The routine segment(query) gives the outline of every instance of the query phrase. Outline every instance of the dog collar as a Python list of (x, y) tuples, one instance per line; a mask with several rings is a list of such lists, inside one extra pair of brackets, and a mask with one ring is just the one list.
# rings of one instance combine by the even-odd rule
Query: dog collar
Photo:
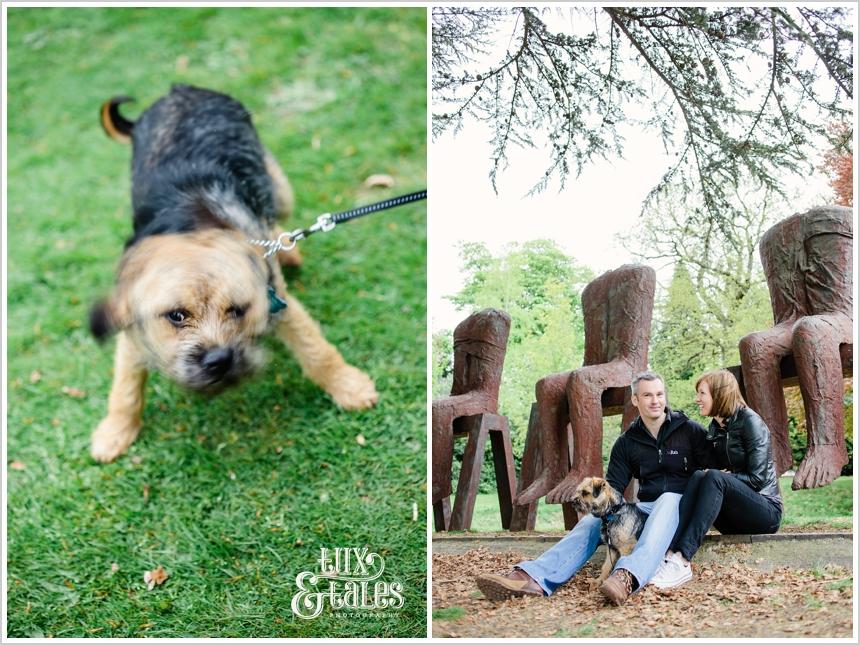
[(287, 302), (278, 296), (273, 286), (269, 285), (268, 288), (269, 312), (270, 316), (276, 314), (286, 308), (287, 308)]
[(608, 513), (602, 516), (603, 521), (606, 523), (610, 522), (615, 521), (618, 516), (618, 512), (621, 508), (623, 504), (617, 504), (612, 506), (608, 509)]

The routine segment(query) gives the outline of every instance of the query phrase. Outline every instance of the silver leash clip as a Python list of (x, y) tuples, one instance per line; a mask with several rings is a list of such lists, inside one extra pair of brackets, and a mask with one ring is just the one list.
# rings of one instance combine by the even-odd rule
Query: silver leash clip
[(328, 232), (335, 228), (337, 222), (334, 222), (330, 213), (326, 213), (319, 216), (314, 224), (309, 229), (310, 232), (322, 231), (323, 232)]
[[(291, 232), (283, 232), (274, 240), (248, 240), (248, 243), (266, 248), (267, 250), (263, 257), (267, 258), (282, 250), (287, 251), (293, 249), (296, 245), (298, 240), (304, 238), (304, 233), (301, 228)], [(283, 242), (286, 238), (287, 242)]]
[(329, 212), (319, 216), (314, 224), (306, 230), (299, 229), (289, 232), (283, 232), (274, 240), (247, 240), (250, 244), (261, 246), (267, 249), (264, 255), (267, 258), (280, 251), (289, 251), (293, 249), (299, 240), (305, 239), (307, 235), (318, 231), (327, 232), (335, 228), (336, 224)]
[[(277, 252), (281, 250), (288, 251), (294, 248), (299, 240), (305, 237), (303, 229), (297, 229), (291, 232), (285, 232), (279, 235), (277, 239), (277, 247), (272, 253)], [(283, 244), (282, 239), (286, 237), (289, 242), (288, 244)]]

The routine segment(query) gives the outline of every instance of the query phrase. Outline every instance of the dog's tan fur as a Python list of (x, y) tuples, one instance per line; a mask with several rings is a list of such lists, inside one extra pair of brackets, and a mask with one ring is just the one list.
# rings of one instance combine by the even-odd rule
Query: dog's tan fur
[[(240, 351), (251, 366), (261, 365), (263, 356), (254, 343), (270, 326), (269, 305), (266, 288), (270, 267), (277, 295), (289, 304), (273, 321), (276, 335), (293, 351), (307, 377), (327, 392), (340, 407), (352, 410), (367, 409), (379, 399), (373, 381), (364, 372), (346, 363), (338, 351), (324, 338), (319, 326), (296, 299), (287, 293), (285, 281), (274, 259), (264, 259), (264, 248), (248, 246), (243, 234), (233, 229), (211, 228), (189, 233), (153, 236), (143, 239), (127, 251), (120, 265), (115, 292), (103, 307), (112, 327), (119, 330), (114, 365), (114, 379), (108, 402), (108, 413), (91, 436), (91, 454), (96, 460), (108, 463), (127, 450), (137, 437), (142, 426), (143, 391), (148, 371), (155, 368), (180, 382), (188, 382), (186, 355), (189, 347), (230, 345)], [(281, 216), (288, 215), (293, 206), (293, 190), (273, 156), (267, 153), (265, 159)], [(180, 307), (192, 313), (193, 323), (178, 330), (162, 314)], [(301, 257), (294, 251), (279, 254), (276, 261), (288, 265), (300, 265)], [(229, 314), (230, 306), (247, 307), (240, 318)], [(277, 227), (268, 233), (273, 239), (281, 232)]]
[(124, 331), (118, 334), (114, 362), (114, 379), (108, 401), (108, 414), (97, 426), (91, 437), (91, 454), (97, 461), (110, 462), (125, 451), (136, 439), (142, 427), (142, 413), (144, 397), (144, 387), (148, 373), (144, 362), (144, 358)]

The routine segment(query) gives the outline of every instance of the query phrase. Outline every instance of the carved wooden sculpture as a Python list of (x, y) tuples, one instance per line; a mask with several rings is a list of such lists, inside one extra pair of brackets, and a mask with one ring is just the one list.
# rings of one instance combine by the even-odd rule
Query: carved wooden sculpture
[(440, 518), (448, 513), (447, 504), (452, 491), (452, 470), (454, 433), (460, 429), (460, 420), (479, 414), (496, 414), (498, 410), (498, 398), (504, 360), (511, 321), (509, 315), (503, 311), (495, 309), (485, 309), (469, 316), (455, 328), (453, 337), (454, 353), (454, 370), (451, 396), (433, 401), (432, 408), (432, 501), (438, 530), (447, 529), (447, 517), (444, 521)]
[(776, 466), (780, 475), (791, 466), (792, 457), (789, 443), (787, 413), (780, 376), (780, 362), (785, 356), (793, 355), (805, 408), (808, 438), (807, 452), (795, 475), (792, 489), (820, 487), (829, 483), (838, 476), (847, 459), (843, 420), (843, 372), (839, 346), (852, 343), (852, 252), (853, 240), (852, 209), (840, 206), (816, 208), (781, 221), (766, 232), (760, 244), (760, 253), (770, 293), (775, 323), (771, 329), (746, 335), (740, 342), (741, 361), (748, 404), (760, 414), (770, 428)]
[[(624, 265), (597, 278), (587, 286), (582, 295), (586, 343), (583, 367), (572, 371), (549, 375), (536, 383), (537, 421), (535, 428), (540, 434), (543, 469), (541, 475), (518, 496), (517, 505), (528, 504), (547, 494), (546, 503), (570, 502), (577, 486), (585, 476), (602, 476), (602, 393), (611, 388), (627, 388), (622, 426), (625, 430), (635, 417), (635, 408), (630, 404), (629, 387), (636, 373), (646, 370), (656, 278), (653, 268), (639, 265)], [(565, 447), (568, 421), (573, 435), (572, 464)]]

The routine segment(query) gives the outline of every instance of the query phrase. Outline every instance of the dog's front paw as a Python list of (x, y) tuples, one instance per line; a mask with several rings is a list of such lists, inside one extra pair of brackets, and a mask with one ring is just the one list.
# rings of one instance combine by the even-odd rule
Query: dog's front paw
[(122, 417), (107, 416), (95, 429), (91, 437), (91, 456), (97, 461), (104, 463), (111, 462), (127, 450), (137, 437), (142, 425), (139, 421)]
[(325, 389), (332, 397), (338, 406), (347, 410), (363, 410), (374, 406), (379, 397), (372, 379), (362, 371), (350, 365), (344, 365), (329, 380)]

